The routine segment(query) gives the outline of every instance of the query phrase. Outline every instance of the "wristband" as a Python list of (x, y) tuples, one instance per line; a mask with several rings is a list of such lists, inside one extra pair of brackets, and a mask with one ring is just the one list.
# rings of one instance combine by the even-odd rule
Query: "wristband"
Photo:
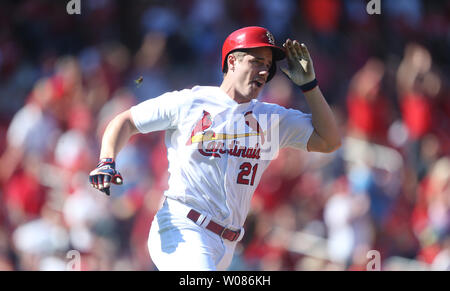
[(317, 79), (314, 79), (314, 80), (303, 85), (298, 86), (300, 87), (300, 88), (303, 92), (304, 93), (313, 89), (318, 85), (318, 83)]
[(107, 164), (112, 165), (113, 168), (115, 168), (115, 162), (113, 158), (102, 158), (97, 165), (97, 167), (99, 167)]

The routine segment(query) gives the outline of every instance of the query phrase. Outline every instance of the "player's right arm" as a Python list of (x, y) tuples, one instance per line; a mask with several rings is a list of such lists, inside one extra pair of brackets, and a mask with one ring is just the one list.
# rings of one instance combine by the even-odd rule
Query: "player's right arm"
[(109, 123), (103, 135), (100, 155), (100, 159), (107, 158), (115, 158), (119, 152), (126, 144), (131, 137), (139, 132), (135, 125), (133, 120), (131, 114), (130, 110), (126, 110), (118, 115), (111, 121)]
[(126, 144), (133, 135), (139, 132), (134, 123), (133, 119), (132, 119), (130, 110), (127, 110), (117, 115), (113, 120), (111, 120), (107, 126), (103, 136), (100, 155), (100, 161), (95, 169), (91, 171), (89, 179), (92, 186), (108, 195), (110, 194), (109, 188), (111, 183), (122, 184), (123, 179), (119, 172), (115, 168), (115, 158), (120, 151)]
[(90, 181), (93, 187), (98, 189), (108, 194), (110, 183), (119, 184), (123, 183), (119, 172), (115, 168), (115, 163), (114, 159), (132, 136), (137, 133), (141, 133), (145, 134), (151, 132), (176, 128), (182, 117), (181, 110), (185, 115), (187, 111), (181, 109), (190, 107), (189, 102), (190, 90), (177, 91), (169, 92), (155, 98), (149, 99), (134, 106), (118, 115), (108, 124), (103, 136), (100, 154), (100, 161), (96, 168), (90, 174)]

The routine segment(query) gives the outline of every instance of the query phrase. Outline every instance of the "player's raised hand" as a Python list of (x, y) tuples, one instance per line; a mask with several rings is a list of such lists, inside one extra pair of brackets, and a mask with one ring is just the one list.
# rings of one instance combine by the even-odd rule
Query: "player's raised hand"
[(119, 185), (123, 184), (123, 179), (121, 175), (115, 168), (115, 164), (114, 159), (108, 158), (104, 158), (106, 159), (101, 159), (97, 166), (94, 170), (90, 172), (89, 177), (90, 184), (95, 188), (103, 192), (107, 195), (110, 195), (110, 185), (111, 183)]
[(316, 76), (314, 70), (313, 63), (307, 48), (305, 44), (301, 44), (296, 40), (293, 41), (288, 38), (282, 46), (286, 49), (286, 53), (288, 68), (280, 68), (296, 85), (301, 86), (315, 80)]

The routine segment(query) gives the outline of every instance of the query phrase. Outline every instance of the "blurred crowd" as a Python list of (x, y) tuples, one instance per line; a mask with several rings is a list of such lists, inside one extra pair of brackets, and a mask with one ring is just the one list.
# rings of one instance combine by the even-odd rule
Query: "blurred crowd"
[[(321, 89), (335, 112), (344, 138), (343, 146), (333, 154), (308, 153), (291, 149), (283, 149), (264, 174), (252, 201), (252, 209), (245, 224), (246, 234), (240, 243), (230, 270), (367, 270), (369, 249), (380, 252), (382, 269), (411, 269), (450, 270), (450, 55), (450, 2), (415, 0), (381, 1), (381, 15), (367, 15), (364, 0), (226, 0), (141, 1), (81, 0), (81, 15), (66, 14), (66, 1), (29, 0), (4, 1), (0, 3), (0, 270), (70, 270), (71, 250), (78, 251), (81, 270), (155, 270), (147, 249), (148, 230), (167, 185), (167, 163), (163, 132), (135, 136), (117, 157), (117, 165), (124, 178), (124, 186), (113, 186), (110, 198), (89, 186), (88, 175), (98, 161), (102, 134), (108, 122), (118, 113), (138, 103), (166, 92), (201, 85), (219, 85), (221, 81), (220, 61), (221, 45), (230, 32), (243, 26), (256, 25), (267, 27), (280, 45), (287, 37), (307, 43), (311, 53)], [(261, 100), (309, 112), (299, 89), (279, 72), (259, 96)]]

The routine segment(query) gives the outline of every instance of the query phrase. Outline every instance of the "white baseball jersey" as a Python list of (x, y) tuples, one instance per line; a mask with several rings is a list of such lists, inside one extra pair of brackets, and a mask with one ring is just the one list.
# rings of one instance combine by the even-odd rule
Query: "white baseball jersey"
[(169, 188), (164, 195), (178, 200), (210, 216), (221, 224), (240, 228), (244, 223), (248, 213), (252, 196), (264, 171), (279, 149), (289, 146), (305, 150), (308, 141), (313, 131), (310, 114), (306, 114), (297, 110), (287, 109), (279, 105), (262, 102), (255, 99), (248, 103), (238, 104), (218, 87), (198, 86), (191, 89), (166, 93), (156, 98), (145, 101), (131, 108), (131, 115), (138, 130), (143, 133), (161, 130), (166, 130), (165, 141), (168, 153)]

